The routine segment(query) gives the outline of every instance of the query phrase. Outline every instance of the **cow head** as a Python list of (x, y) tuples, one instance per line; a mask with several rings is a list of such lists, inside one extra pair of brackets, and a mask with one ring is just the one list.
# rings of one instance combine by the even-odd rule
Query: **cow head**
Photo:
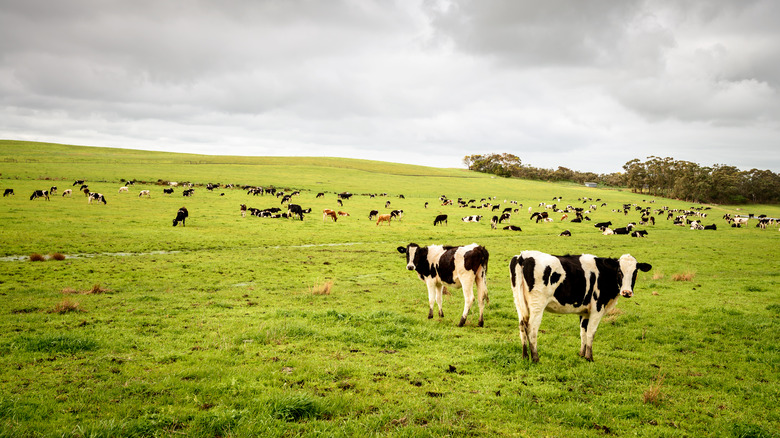
[(399, 253), (406, 254), (407, 264), (407, 270), (415, 270), (417, 263), (416, 256), (420, 248), (416, 243), (411, 243), (405, 247), (400, 246), (396, 249)]
[(629, 298), (633, 296), (633, 290), (635, 283), (638, 269), (644, 272), (648, 271), (653, 267), (649, 264), (645, 263), (638, 263), (636, 259), (629, 254), (624, 254), (617, 260), (609, 260), (614, 263), (614, 266), (617, 271), (617, 278), (620, 289), (620, 294), (624, 297)]

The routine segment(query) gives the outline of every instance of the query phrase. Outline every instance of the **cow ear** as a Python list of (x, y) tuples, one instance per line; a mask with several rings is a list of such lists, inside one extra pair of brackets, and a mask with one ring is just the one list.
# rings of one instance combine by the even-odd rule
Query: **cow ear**
[(407, 252), (407, 251), (406, 247), (400, 246), (396, 248), (398, 252), (403, 254)]
[(645, 272), (646, 272), (650, 271), (652, 267), (650, 264), (646, 263), (637, 263), (637, 268), (642, 271)]

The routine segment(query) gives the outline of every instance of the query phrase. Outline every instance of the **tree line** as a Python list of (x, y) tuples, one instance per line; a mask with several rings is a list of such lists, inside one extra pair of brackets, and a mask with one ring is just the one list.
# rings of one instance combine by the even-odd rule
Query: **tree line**
[(717, 164), (708, 167), (688, 161), (650, 156), (644, 162), (637, 159), (630, 160), (623, 165), (624, 172), (604, 174), (577, 171), (560, 166), (556, 169), (545, 169), (524, 165), (519, 157), (509, 153), (495, 154), (469, 155), (463, 158), (464, 164), (471, 170), (499, 176), (548, 181), (570, 181), (578, 183), (593, 182), (606, 186), (628, 188), (634, 192), (683, 200), (690, 202), (703, 203), (741, 204), (748, 203), (780, 203), (780, 175), (769, 170), (754, 169), (743, 171), (733, 166)]

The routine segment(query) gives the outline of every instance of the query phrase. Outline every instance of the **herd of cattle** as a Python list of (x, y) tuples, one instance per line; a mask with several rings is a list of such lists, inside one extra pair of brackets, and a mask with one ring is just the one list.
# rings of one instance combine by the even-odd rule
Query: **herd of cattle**
[[(557, 256), (534, 251), (524, 251), (510, 259), (509, 270), (524, 357), (538, 362), (537, 339), (543, 312), (579, 314), (581, 342), (579, 354), (589, 361), (593, 361), (592, 344), (595, 333), (601, 320), (615, 305), (619, 296), (632, 297), (638, 271), (648, 272), (652, 265), (639, 262), (628, 253), (616, 259), (599, 257), (590, 254)], [(464, 325), (476, 298), (479, 309), (478, 327), (484, 325), (484, 309), (488, 302), (487, 277), (489, 254), (486, 248), (475, 243), (465, 246), (419, 245), (412, 243), (396, 249), (406, 256), (406, 267), (417, 275), (427, 286), (429, 303), (428, 318), (433, 318), (434, 304), (438, 304), (438, 316), (443, 317), (443, 291), (445, 286), (462, 288), (465, 302), (459, 326)], [(648, 235), (647, 230), (634, 230), (638, 226), (655, 225), (657, 217), (665, 216), (675, 224), (695, 230), (717, 230), (716, 224), (703, 225), (709, 213), (703, 208), (680, 210), (664, 207), (654, 209), (633, 204), (624, 204), (611, 212), (627, 214), (637, 212), (640, 220), (628, 222), (625, 226), (615, 227), (611, 221), (595, 223), (594, 227), (604, 235), (626, 235), (643, 238)], [(289, 218), (302, 220), (313, 210), (292, 202), (301, 192), (295, 191), (288, 193), (271, 188), (243, 186), (248, 195), (271, 195), (280, 200), (280, 207), (256, 208), (240, 204), (240, 214), (266, 218)], [(527, 209), (531, 221), (546, 223), (556, 221), (551, 215), (560, 215), (559, 222), (581, 223), (591, 221), (590, 214), (608, 205), (588, 198), (577, 199), (588, 207), (560, 206), (561, 197), (555, 197), (552, 205), (544, 202)], [(513, 215), (519, 215), (523, 204), (513, 201), (504, 201), (509, 207), (493, 203), (495, 198), (490, 198), (453, 201), (442, 195), (439, 200), (442, 207), (452, 206), (496, 212), (490, 222), (492, 230), (511, 221)], [(733, 227), (747, 226), (749, 220), (755, 218), (762, 229), (779, 222), (764, 215), (734, 216), (726, 214), (722, 217)], [(403, 218), (405, 211), (391, 208), (391, 201), (385, 201), (386, 214), (372, 209), (367, 216), (378, 225)], [(73, 183), (89, 199), (107, 204), (105, 196), (90, 190), (82, 179)], [(351, 216), (348, 212), (336, 209), (323, 209), (322, 220), (336, 222), (339, 218)], [(35, 190), (29, 199), (49, 199), (50, 195), (57, 193), (57, 187), (53, 186), (46, 190)], [(172, 225), (184, 224), (190, 213), (183, 207), (177, 211)], [(469, 214), (461, 217), (461, 222), (480, 223), (484, 216), (479, 214)], [(448, 214), (436, 214), (432, 226), (448, 225)], [(345, 192), (337, 194), (337, 202), (340, 208), (354, 195)], [(181, 192), (184, 197), (192, 196), (195, 190), (190, 186)], [(522, 231), (518, 225), (505, 225), (503, 230)], [(210, 192), (219, 187), (234, 188), (211, 183), (206, 187)], [(151, 197), (151, 190), (139, 190), (139, 197)], [(164, 195), (174, 195), (173, 186), (162, 189)], [(72, 196), (72, 189), (66, 189), (61, 196)], [(4, 196), (14, 195), (13, 189), (5, 189)], [(130, 192), (126, 185), (119, 188), (119, 193)], [(565, 230), (559, 236), (571, 236), (571, 230)], [(318, 193), (316, 198), (324, 197), (325, 193)]]

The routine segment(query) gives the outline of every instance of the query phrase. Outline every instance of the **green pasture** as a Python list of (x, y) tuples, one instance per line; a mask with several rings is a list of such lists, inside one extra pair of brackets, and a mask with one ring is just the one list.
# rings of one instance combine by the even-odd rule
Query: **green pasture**
[[(780, 423), (780, 233), (777, 226), (730, 228), (721, 217), (726, 213), (780, 216), (780, 205), (704, 206), (623, 191), (498, 178), (466, 171), (334, 158), (265, 158), (188, 155), (0, 140), (0, 189), (13, 188), (16, 195), (0, 199), (0, 437), (101, 436), (512, 436), (777, 437)], [(620, 299), (616, 310), (598, 327), (592, 364), (580, 358), (577, 316), (545, 314), (541, 327), (538, 365), (523, 361), (508, 271), (510, 257), (527, 248), (556, 254), (585, 253), (615, 257), (628, 252), (654, 268), (639, 275), (633, 299)], [(464, 304), (461, 290), (450, 290), (444, 301), (444, 318), (428, 319), (426, 286), (405, 268), (405, 259), (395, 248), (412, 242), (422, 245), (480, 243), (490, 251), (488, 283), (490, 299), (483, 328), (476, 327), (476, 304), (464, 328), (457, 327)], [(611, 220), (617, 227), (639, 219), (638, 213), (613, 212), (625, 203), (671, 209), (707, 208), (704, 224), (717, 224), (718, 231), (691, 231), (657, 215), (647, 238), (601, 235), (592, 223)], [(313, 210), (303, 221), (240, 216), (239, 204), (260, 208), (281, 206), (278, 197), (248, 195), (241, 188), (205, 190), (206, 182), (301, 190), (292, 202)], [(510, 221), (524, 231), (491, 230), (489, 220), (496, 212), (439, 205), (441, 194), (519, 208)], [(552, 213), (554, 223), (533, 223), (527, 210), (540, 211), (558, 195), (559, 205), (596, 206), (591, 222), (571, 223)], [(77, 179), (85, 179), (91, 190), (105, 194), (107, 204), (88, 204), (84, 195), (60, 196)], [(370, 209), (386, 212), (385, 203), (406, 212), (402, 220), (379, 226), (367, 218)], [(194, 182), (195, 196), (163, 195), (164, 181)], [(350, 213), (335, 223), (321, 220), (324, 207)], [(171, 227), (178, 208), (186, 205), (190, 213), (185, 227)], [(32, 191), (59, 187), (50, 200), (29, 200)], [(344, 190), (356, 195), (338, 207), (335, 194)], [(432, 227), (436, 214), (449, 214), (447, 226)], [(483, 223), (463, 223), (461, 216), (484, 214)], [(118, 194), (126, 179), (146, 181)], [(137, 195), (144, 188), (152, 191), (150, 200)], [(42, 254), (46, 261), (30, 261), (30, 254)], [(557, 236), (567, 228), (573, 237)]]

